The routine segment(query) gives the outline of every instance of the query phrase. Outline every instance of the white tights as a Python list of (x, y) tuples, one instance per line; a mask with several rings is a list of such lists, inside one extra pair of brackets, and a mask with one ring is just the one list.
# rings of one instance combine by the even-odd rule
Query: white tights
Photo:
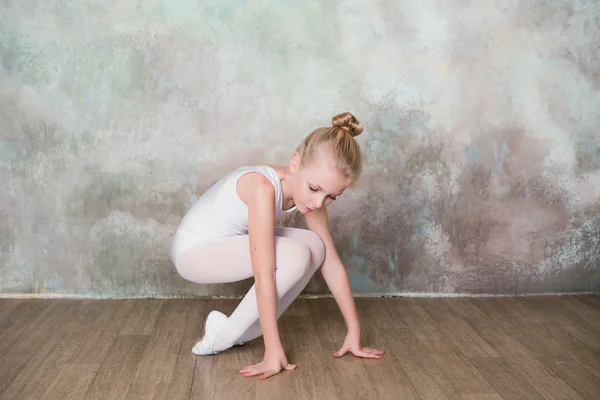
[[(317, 234), (309, 230), (283, 227), (275, 227), (275, 250), (277, 303), (277, 315), (278, 319), (296, 297), (300, 294), (316, 271), (324, 261), (325, 251), (323, 243)], [(243, 235), (216, 239), (199, 243), (182, 252), (178, 257), (175, 265), (178, 272), (185, 279), (200, 284), (228, 283), (243, 280), (253, 276), (249, 247), (249, 236)], [(262, 335), (258, 312), (255, 285), (253, 285), (237, 307), (220, 329), (213, 346), (213, 350), (222, 351), (231, 347), (238, 341), (248, 341)]]

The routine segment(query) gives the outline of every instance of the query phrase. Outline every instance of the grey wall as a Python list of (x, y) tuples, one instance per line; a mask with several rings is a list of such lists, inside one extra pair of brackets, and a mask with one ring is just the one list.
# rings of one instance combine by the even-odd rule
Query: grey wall
[[(360, 139), (367, 165), (362, 185), (331, 207), (332, 228), (356, 292), (517, 293), (600, 291), (600, 11), (597, 1), (485, 1), (439, 0), (303, 2), (140, 1), (124, 0), (109, 6), (97, 1), (6, 1), (0, 4), (0, 181), (0, 293), (4, 295), (50, 293), (59, 295), (124, 296), (242, 294), (251, 283), (203, 287), (182, 281), (168, 259), (172, 234), (181, 217), (204, 190), (226, 172), (244, 163), (286, 162), (300, 140), (314, 128), (328, 124), (333, 114), (350, 110), (367, 126)], [(322, 293), (327, 290), (320, 278), (314, 278), (306, 293)], [(301, 227), (299, 219), (287, 223)]]

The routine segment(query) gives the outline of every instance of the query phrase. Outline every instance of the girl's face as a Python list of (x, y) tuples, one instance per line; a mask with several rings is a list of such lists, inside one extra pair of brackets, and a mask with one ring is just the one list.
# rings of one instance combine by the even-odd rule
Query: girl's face
[(318, 208), (327, 206), (343, 193), (349, 183), (348, 179), (341, 174), (337, 168), (333, 156), (322, 145), (314, 154), (311, 161), (302, 165), (299, 154), (295, 153), (290, 163), (290, 169), (293, 175), (292, 184), (292, 195), (298, 211), (303, 214), (307, 214)]

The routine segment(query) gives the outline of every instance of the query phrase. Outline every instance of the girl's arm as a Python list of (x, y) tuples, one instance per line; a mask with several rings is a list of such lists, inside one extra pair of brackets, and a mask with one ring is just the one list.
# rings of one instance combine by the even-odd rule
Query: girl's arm
[(295, 364), (289, 363), (281, 342), (278, 329), (276, 309), (277, 304), (274, 225), (275, 221), (275, 190), (271, 182), (264, 175), (257, 173), (249, 173), (244, 175), (238, 180), (237, 189), (238, 194), (248, 207), (248, 219), (249, 243), (252, 268), (255, 280), (255, 287), (260, 326), (262, 330), (265, 347), (263, 361), (257, 364), (247, 366), (238, 372), (246, 377), (260, 375), (262, 380), (279, 373), (282, 369), (291, 370), (296, 368)]
[(325, 281), (333, 295), (345, 319), (349, 335), (360, 338), (360, 326), (356, 309), (348, 277), (343, 264), (336, 250), (328, 224), (328, 216), (325, 206), (305, 215), (306, 222), (309, 229), (313, 231), (319, 235), (323, 242), (325, 247), (325, 259), (321, 268), (321, 272)]
[(356, 308), (347, 273), (339, 256), (336, 249), (329, 229), (327, 212), (324, 207), (305, 215), (308, 228), (318, 234), (321, 238), (325, 247), (325, 259), (321, 268), (321, 272), (337, 303), (342, 313), (346, 323), (348, 331), (345, 339), (340, 349), (334, 355), (339, 358), (349, 351), (357, 357), (374, 358), (379, 359), (384, 352), (382, 350), (364, 347), (360, 346), (360, 326)]
[(238, 180), (237, 190), (240, 197), (247, 205), (249, 218), (248, 225), (251, 261), (255, 280), (255, 286), (260, 323), (265, 345), (265, 352), (280, 351), (282, 347), (278, 330), (276, 311), (277, 297), (275, 275), (275, 251), (274, 234), (275, 212), (275, 190), (271, 182), (265, 177), (258, 173), (247, 173)]

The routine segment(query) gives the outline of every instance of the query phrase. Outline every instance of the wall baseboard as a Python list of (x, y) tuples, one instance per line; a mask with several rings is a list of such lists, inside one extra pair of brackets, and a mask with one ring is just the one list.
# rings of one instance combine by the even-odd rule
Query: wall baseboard
[[(171, 296), (165, 295), (123, 296), (103, 295), (48, 293), (0, 293), (0, 299), (70, 299), (93, 300), (133, 300), (156, 299), (196, 299), (200, 300), (217, 299), (242, 299), (242, 295), (215, 295), (195, 296), (175, 295)], [(400, 298), (404, 297), (411, 298), (474, 298), (497, 297), (529, 297), (552, 296), (571, 296), (600, 295), (598, 292), (554, 292), (511, 294), (482, 294), (460, 293), (413, 292), (403, 292), (401, 293), (354, 293), (354, 298)], [(312, 295), (303, 295), (298, 298), (311, 299), (316, 299), (333, 298), (332, 294)]]

